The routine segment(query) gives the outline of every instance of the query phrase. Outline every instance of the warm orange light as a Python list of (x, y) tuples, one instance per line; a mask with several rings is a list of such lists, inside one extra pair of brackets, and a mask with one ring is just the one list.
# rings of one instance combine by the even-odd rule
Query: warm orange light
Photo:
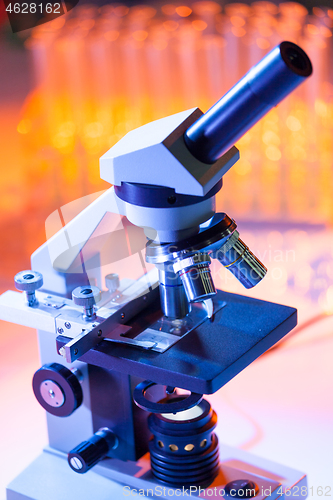
[(160, 50), (161, 51), (165, 49), (168, 45), (168, 44), (167, 40), (162, 39), (158, 39), (153, 41), (153, 46), (156, 50)]
[(230, 22), (236, 27), (241, 27), (245, 25), (245, 21), (242, 17), (238, 16), (231, 16), (230, 18)]
[(212, 14), (216, 14), (222, 11), (222, 7), (219, 3), (212, 1), (207, 1), (203, 1), (195, 2), (192, 6), (194, 12), (199, 15)]
[(267, 145), (280, 145), (281, 140), (277, 134), (271, 130), (269, 130), (265, 132), (262, 137), (263, 142)]
[(257, 1), (252, 3), (252, 9), (253, 7), (255, 11), (259, 13), (263, 12), (267, 12), (273, 14), (277, 14), (278, 10), (278, 8), (274, 3), (267, 1)]
[(307, 31), (312, 35), (318, 35), (319, 33), (319, 28), (316, 26), (312, 24), (308, 24), (306, 27)]
[(240, 27), (240, 28), (233, 26), (231, 30), (234, 35), (234, 36), (238, 37), (242, 37), (246, 34), (246, 30), (244, 28)]
[(115, 15), (121, 18), (127, 15), (129, 11), (129, 8), (127, 6), (123, 5), (119, 5), (115, 7), (114, 6), (113, 12), (114, 10)]
[(165, 14), (167, 16), (171, 16), (175, 14), (176, 12), (176, 7), (174, 5), (170, 4), (165, 4), (167, 5), (163, 5), (161, 9), (164, 15)]
[(308, 11), (305, 6), (304, 6), (297, 2), (282, 2), (284, 3), (280, 3), (279, 8), (280, 12), (284, 15), (292, 17), (305, 17), (308, 13)]
[(289, 129), (290, 130), (294, 132), (298, 131), (300, 130), (302, 126), (301, 123), (298, 118), (295, 117), (291, 115), (289, 115), (286, 121), (286, 124)]
[(279, 161), (281, 158), (281, 152), (276, 146), (272, 145), (266, 148), (265, 153), (268, 159), (272, 160), (273, 161)]
[(319, 30), (321, 35), (322, 35), (326, 38), (328, 38), (332, 37), (332, 33), (330, 29), (328, 27), (324, 26), (320, 26)]
[(312, 10), (314, 15), (321, 18), (325, 17), (325, 13), (321, 8), (317, 7), (313, 7), (313, 9)]
[(181, 17), (187, 17), (192, 13), (192, 9), (190, 7), (186, 6), (179, 6), (175, 8), (177, 14)]
[(267, 39), (263, 38), (258, 38), (257, 37), (256, 42), (258, 46), (258, 47), (264, 50), (269, 48), (270, 47), (270, 43)]
[(27, 134), (31, 129), (31, 121), (28, 119), (22, 119), (19, 123), (17, 127), (17, 131), (21, 134)]
[(235, 172), (239, 175), (242, 176), (249, 174), (252, 170), (252, 166), (250, 162), (246, 160), (241, 160), (237, 162), (234, 167)]
[(193, 22), (192, 20), (192, 25), (195, 30), (200, 31), (204, 31), (207, 27), (207, 23), (205, 21), (201, 20), (194, 20)]
[(95, 20), (93, 19), (83, 19), (79, 24), (79, 25), (82, 29), (86, 29), (88, 30), (92, 28), (95, 24)]
[(163, 23), (164, 28), (168, 31), (174, 31), (179, 27), (179, 23), (176, 23), (178, 22), (172, 20), (168, 20)]
[(133, 33), (132, 35), (135, 40), (139, 41), (143, 41), (147, 38), (148, 34), (148, 32), (144, 30), (138, 30), (134, 32)]
[(113, 30), (111, 30), (104, 33), (104, 38), (109, 41), (114, 41), (118, 39), (119, 35), (119, 31)]

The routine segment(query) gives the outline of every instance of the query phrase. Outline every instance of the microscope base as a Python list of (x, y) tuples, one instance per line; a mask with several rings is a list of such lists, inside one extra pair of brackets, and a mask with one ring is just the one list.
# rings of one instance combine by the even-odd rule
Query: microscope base
[[(73, 499), (88, 500), (92, 499), (103, 500), (117, 499), (136, 496), (140, 497), (161, 498), (170, 500), (176, 497), (219, 498), (231, 498), (223, 496), (223, 489), (228, 482), (238, 479), (246, 479), (254, 481), (259, 489), (256, 500), (283, 498), (288, 498), (291, 494), (292, 498), (307, 498), (307, 483), (306, 476), (300, 472), (264, 459), (235, 448), (221, 445), (220, 450), (220, 474), (206, 490), (193, 487), (184, 491), (163, 485), (157, 482), (151, 474), (148, 454), (137, 462), (124, 462), (108, 458), (84, 475), (76, 474), (69, 468), (66, 455), (53, 449), (48, 448), (15, 479), (11, 482), (7, 489), (7, 500), (69, 500)], [(285, 489), (291, 489), (290, 493), (284, 494)]]

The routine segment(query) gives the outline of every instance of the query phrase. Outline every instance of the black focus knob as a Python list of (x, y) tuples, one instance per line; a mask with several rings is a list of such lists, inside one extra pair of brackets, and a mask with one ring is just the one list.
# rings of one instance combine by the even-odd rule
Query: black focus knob
[(228, 498), (231, 497), (236, 499), (253, 498), (258, 494), (259, 490), (257, 484), (250, 480), (244, 479), (238, 479), (240, 480), (235, 480), (228, 483), (225, 487), (225, 491)]
[(35, 396), (40, 405), (48, 412), (56, 416), (65, 417), (70, 415), (81, 405), (83, 398), (82, 388), (78, 379), (71, 370), (58, 363), (50, 363), (42, 366), (34, 375), (32, 383)]
[(103, 428), (98, 431), (88, 440), (83, 442), (68, 453), (68, 462), (70, 466), (75, 472), (83, 474), (89, 470), (107, 455), (110, 450), (111, 449), (116, 447), (118, 442), (117, 438), (114, 433), (107, 428)]

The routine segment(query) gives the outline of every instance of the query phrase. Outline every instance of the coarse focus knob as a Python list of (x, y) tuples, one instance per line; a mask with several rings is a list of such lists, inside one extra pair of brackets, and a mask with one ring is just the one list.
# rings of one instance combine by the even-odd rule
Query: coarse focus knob
[(19, 272), (14, 278), (15, 286), (19, 291), (25, 291), (28, 304), (31, 307), (38, 304), (35, 294), (36, 290), (42, 287), (43, 283), (43, 278), (42, 274), (36, 271), (28, 270)]
[(76, 472), (82, 474), (89, 470), (107, 455), (109, 451), (117, 446), (118, 440), (115, 434), (107, 428), (103, 428), (98, 431), (88, 440), (83, 442), (68, 453), (68, 462), (71, 468)]
[(119, 279), (119, 275), (116, 273), (111, 273), (105, 276), (105, 282), (106, 286), (110, 293), (111, 293), (115, 292), (118, 288), (120, 283)]
[(40, 404), (47, 412), (60, 417), (65, 417), (70, 415), (81, 405), (83, 398), (82, 388), (78, 379), (71, 370), (58, 363), (44, 364), (34, 375), (32, 383), (35, 396), (37, 400)]
[(92, 320), (97, 316), (94, 312), (94, 306), (101, 298), (101, 293), (98, 287), (94, 286), (79, 286), (73, 290), (72, 294), (72, 298), (75, 304), (78, 305), (83, 306), (84, 310), (84, 318), (87, 320)]

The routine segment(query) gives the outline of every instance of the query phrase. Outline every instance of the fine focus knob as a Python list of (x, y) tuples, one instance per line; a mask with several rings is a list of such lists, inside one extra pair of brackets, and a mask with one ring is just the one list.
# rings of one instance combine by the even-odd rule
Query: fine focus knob
[(84, 310), (84, 317), (87, 321), (95, 319), (96, 315), (94, 311), (94, 306), (101, 298), (101, 293), (98, 287), (94, 286), (79, 286), (73, 290), (72, 295), (72, 299), (76, 305), (83, 306)]
[(40, 405), (49, 413), (61, 417), (65, 417), (70, 415), (81, 405), (83, 398), (82, 388), (78, 379), (69, 369), (57, 363), (43, 365), (34, 375), (32, 383), (35, 396)]
[(68, 453), (68, 462), (73, 471), (82, 474), (89, 470), (107, 455), (109, 451), (117, 446), (118, 442), (117, 438), (114, 433), (107, 428), (103, 428), (98, 431), (88, 440), (83, 442)]
[(36, 290), (42, 287), (43, 283), (43, 278), (42, 274), (36, 271), (29, 270), (25, 270), (18, 273), (14, 278), (15, 286), (18, 290), (26, 292), (26, 296), (28, 304), (31, 307), (38, 304), (35, 294)]
[(105, 282), (106, 286), (110, 293), (114, 293), (118, 288), (120, 283), (119, 279), (119, 275), (116, 273), (111, 273), (105, 276)]

